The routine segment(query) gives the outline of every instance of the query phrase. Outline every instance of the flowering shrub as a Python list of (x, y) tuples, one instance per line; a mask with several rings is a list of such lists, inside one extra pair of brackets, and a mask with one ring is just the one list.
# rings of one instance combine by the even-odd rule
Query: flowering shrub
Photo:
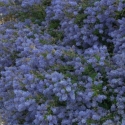
[[(0, 11), (7, 20), (4, 24), (0, 25), (0, 97), (2, 114), (6, 124), (9, 125), (125, 125), (125, 88), (124, 84), (125, 80), (125, 37), (124, 39), (125, 33), (125, 17), (124, 13), (125, 9), (125, 0), (97, 0), (93, 1), (65, 0), (30, 0), (32, 1), (24, 0), (1, 0)], [(11, 16), (15, 19), (10, 21), (8, 20)]]

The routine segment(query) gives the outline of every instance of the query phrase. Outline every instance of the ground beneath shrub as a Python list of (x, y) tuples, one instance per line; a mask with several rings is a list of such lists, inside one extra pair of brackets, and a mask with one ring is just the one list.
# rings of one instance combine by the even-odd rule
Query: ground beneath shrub
[(4, 125), (4, 124), (1, 118), (0, 119), (0, 125)]

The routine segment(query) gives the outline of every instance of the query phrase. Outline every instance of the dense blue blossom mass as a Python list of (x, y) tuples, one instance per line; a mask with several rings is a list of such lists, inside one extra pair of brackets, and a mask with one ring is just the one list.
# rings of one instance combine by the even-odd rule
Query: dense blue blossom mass
[(6, 125), (125, 125), (125, 0), (0, 0), (0, 13), (2, 13), (1, 20), (5, 22), (0, 25), (0, 93), (1, 113)]

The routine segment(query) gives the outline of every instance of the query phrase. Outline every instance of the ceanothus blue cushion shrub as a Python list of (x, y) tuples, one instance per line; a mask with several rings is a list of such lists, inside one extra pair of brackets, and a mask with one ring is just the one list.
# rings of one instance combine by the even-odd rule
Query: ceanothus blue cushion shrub
[[(91, 1), (67, 0), (63, 1), (59, 0), (31, 0), (33, 1), (25, 0), (2, 0), (0, 4), (0, 11), (7, 20), (4, 24), (0, 25), (0, 97), (2, 117), (6, 125), (116, 125), (125, 125), (125, 84), (124, 86), (125, 78), (125, 46), (124, 41), (125, 31), (125, 17), (124, 13), (125, 9), (125, 0), (99, 0)], [(8, 17), (16, 17), (10, 21), (9, 21)], [(15, 16), (15, 10), (18, 10)], [(28, 12), (29, 15), (24, 15)]]

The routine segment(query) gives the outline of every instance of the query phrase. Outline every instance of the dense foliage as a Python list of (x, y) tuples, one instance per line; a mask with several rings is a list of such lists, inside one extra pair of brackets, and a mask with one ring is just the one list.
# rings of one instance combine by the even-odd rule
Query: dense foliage
[(44, 0), (0, 0), (0, 13), (3, 13), (2, 18), (5, 20), (4, 24), (0, 25), (0, 91), (1, 111), (6, 125), (125, 125), (125, 47), (125, 0)]

